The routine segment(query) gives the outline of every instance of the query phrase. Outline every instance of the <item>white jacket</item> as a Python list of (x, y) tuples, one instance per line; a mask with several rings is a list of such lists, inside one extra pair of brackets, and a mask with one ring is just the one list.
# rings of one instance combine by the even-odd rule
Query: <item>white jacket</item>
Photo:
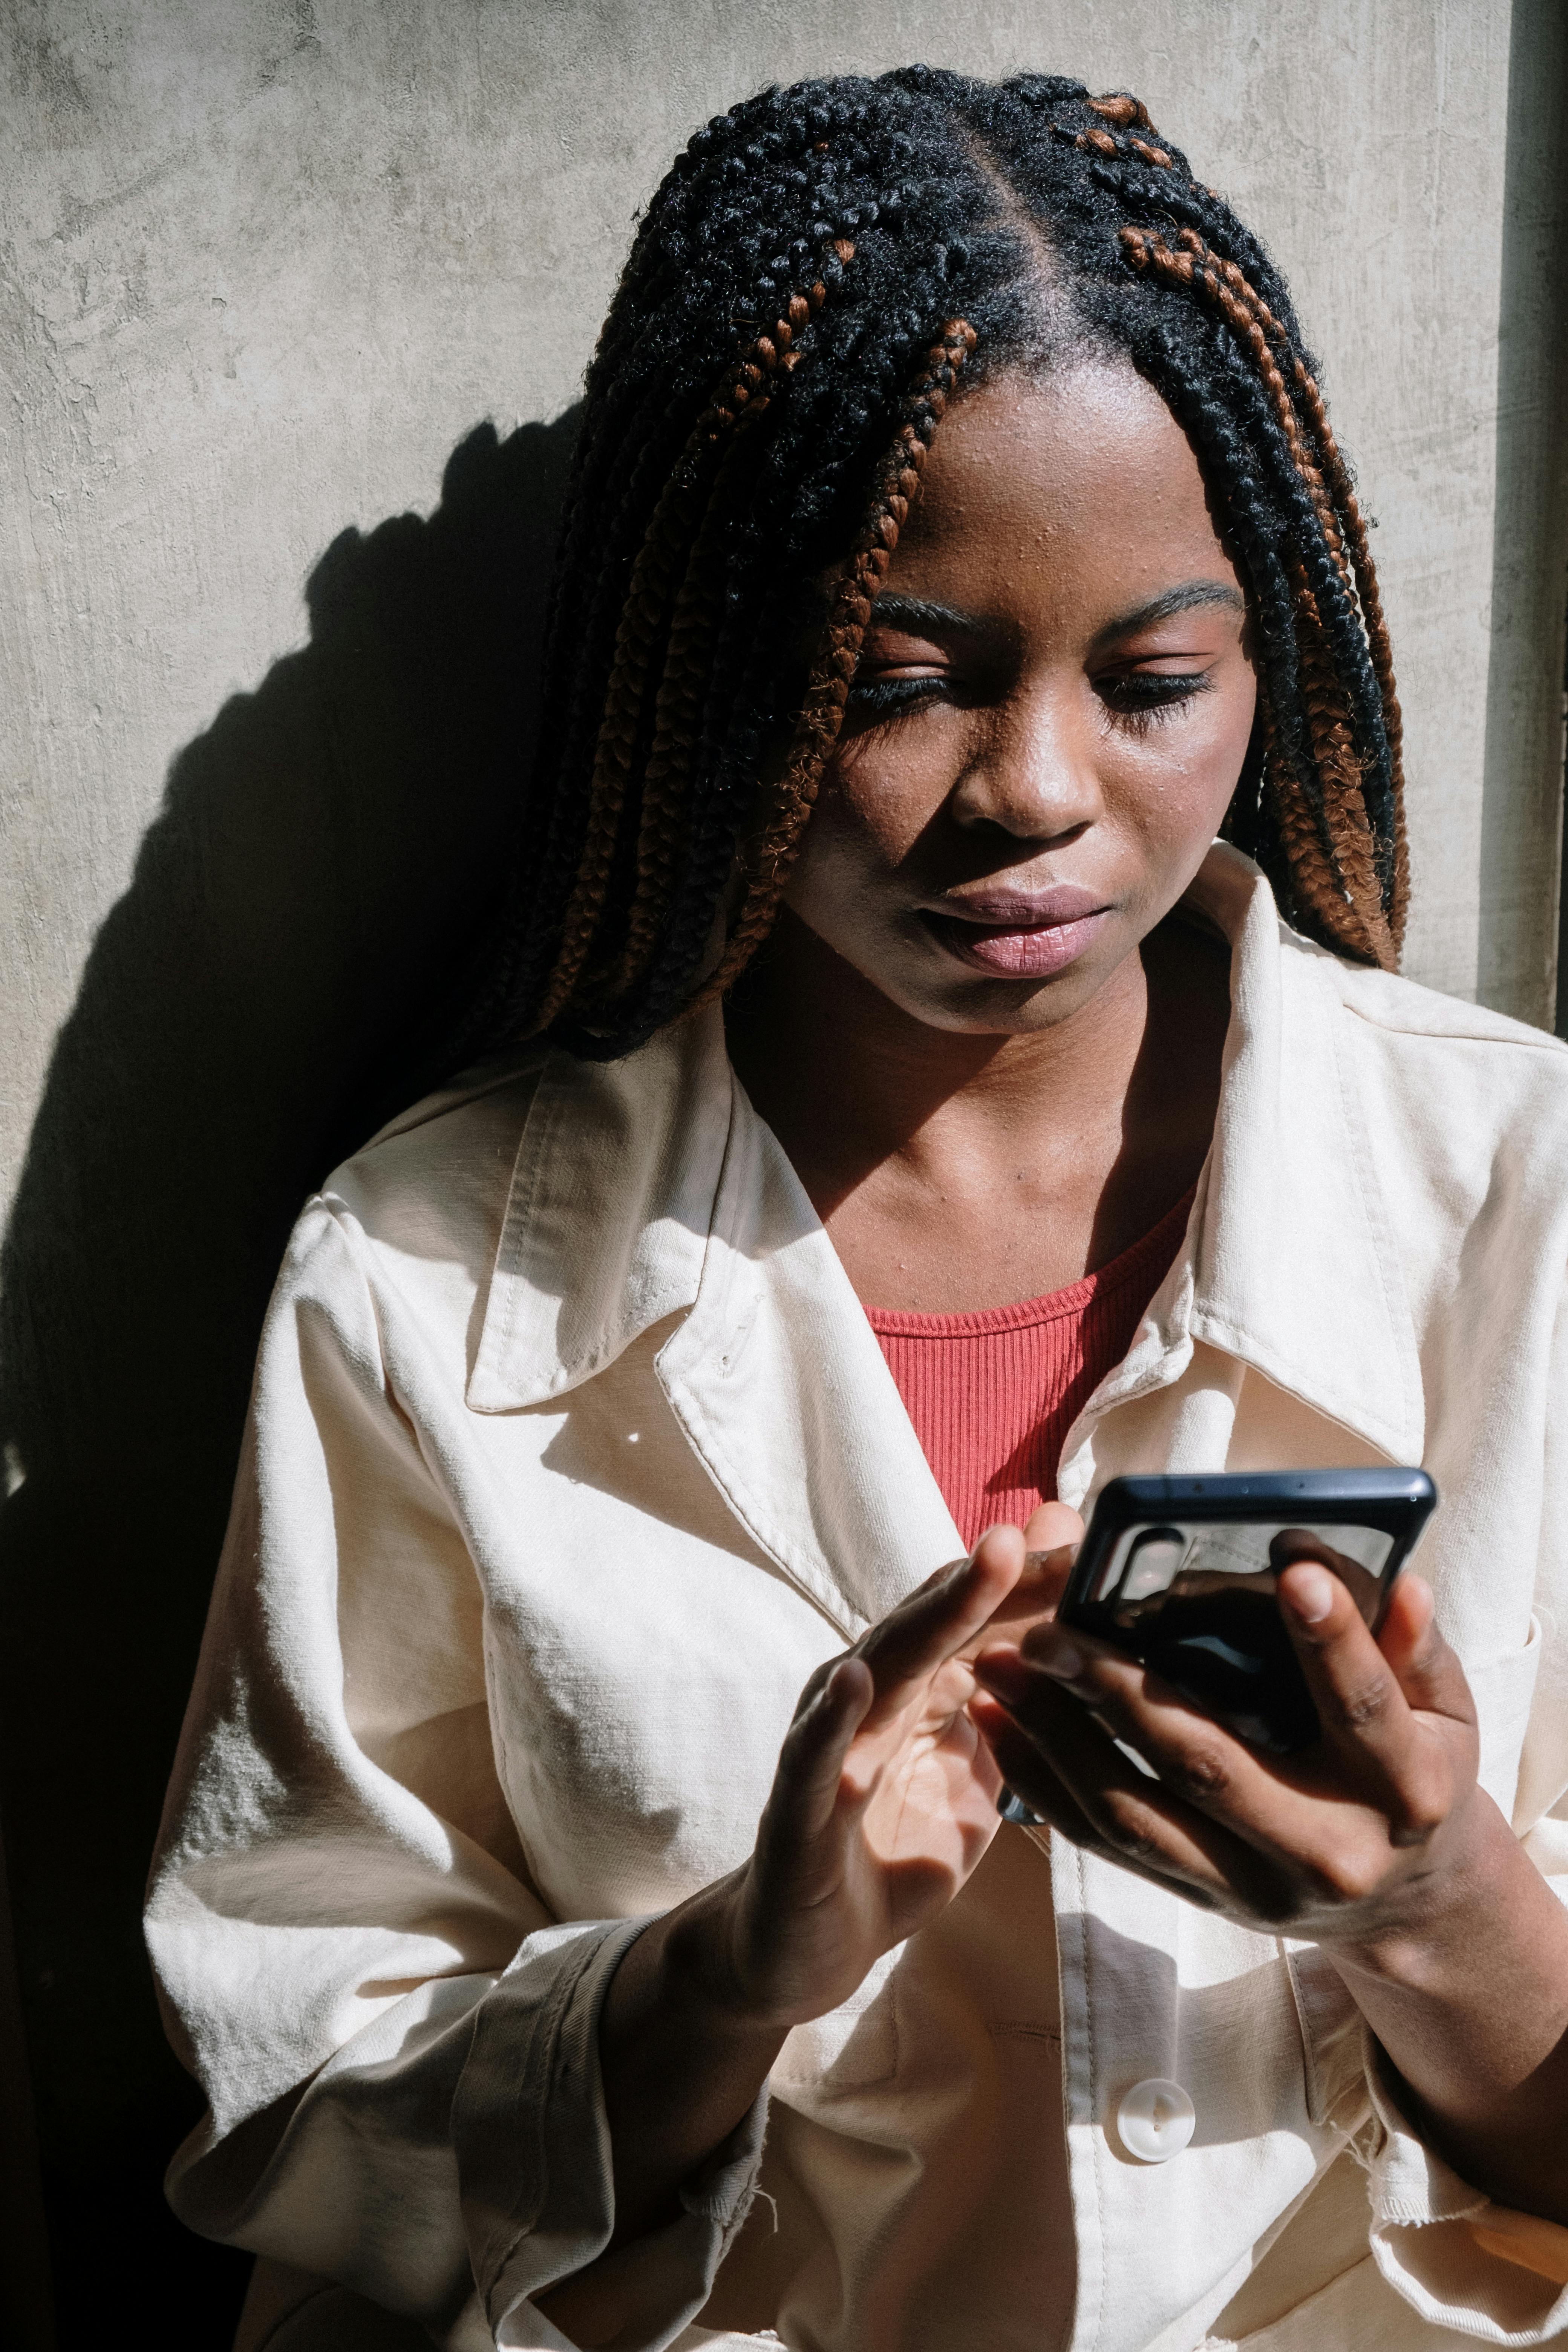
[[(636, 1927), (745, 1859), (797, 1693), (812, 1670), (963, 1548), (864, 1313), (784, 1155), (734, 1078), (713, 1013), (602, 1067), (535, 1051), (420, 1105), (342, 1168), (301, 1216), (271, 1304), (228, 1540), (154, 1873), (147, 1930), (177, 2045), (207, 2088), (212, 2116), (175, 2160), (170, 2194), (192, 2225), (411, 2315), (451, 2347), (565, 2346), (532, 2299), (604, 2247), (613, 2218), (595, 2042), (596, 2004)], [(1057, 1839), (1008, 1828), (943, 1920), (885, 1959), (846, 2008), (789, 2038), (766, 2101), (683, 2196), (682, 2220), (616, 2255), (638, 2315), (621, 2347), (783, 2343), (805, 2352), (1047, 2352), (1072, 2315), (1071, 2351), (1398, 2352), (1469, 2338), (1527, 2347), (1568, 2333), (1568, 2231), (1500, 2216), (1422, 2146), (1391, 2103), (1340, 1979), (1314, 1948), (1230, 1925)], [(1543, 1871), (1568, 1874), (1568, 1590), (1563, 1293), (1568, 1254), (1568, 1051), (1536, 1031), (1330, 957), (1279, 926), (1267, 887), (1235, 852), (1215, 849), (1188, 903), (1233, 941), (1233, 1010), (1218, 1123), (1184, 1245), (1130, 1348), (1068, 1436), (1058, 1491), (1079, 1507), (1116, 1472), (1425, 1462), (1444, 1496), (1420, 1559), (1481, 1709), (1485, 1780)], [(1121, 2095), (1149, 2076), (1178, 2078), (1197, 2109), (1193, 2143), (1167, 2163), (1135, 2162), (1113, 2126)], [(1536, 2269), (1491, 2251), (1512, 2228)]]

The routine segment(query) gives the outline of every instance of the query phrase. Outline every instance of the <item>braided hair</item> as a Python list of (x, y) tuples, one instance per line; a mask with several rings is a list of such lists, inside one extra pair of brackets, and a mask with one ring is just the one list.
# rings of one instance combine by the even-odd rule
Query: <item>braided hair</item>
[(520, 827), (523, 856), (474, 1026), (490, 1041), (547, 1032), (594, 1058), (618, 1055), (733, 982), (772, 925), (839, 728), (866, 626), (942, 414), (959, 386), (1081, 346), (1124, 356), (1157, 389), (1188, 435), (1249, 598), (1259, 679), (1259, 721), (1225, 829), (1267, 872), (1287, 919), (1342, 956), (1393, 967), (1407, 901), (1398, 701), (1365, 528), (1282, 279), (1261, 247), (1127, 94), (1093, 97), (1075, 80), (1023, 74), (996, 84), (919, 67), (765, 90), (699, 131), (647, 207), (593, 361), (553, 580), (538, 753)]

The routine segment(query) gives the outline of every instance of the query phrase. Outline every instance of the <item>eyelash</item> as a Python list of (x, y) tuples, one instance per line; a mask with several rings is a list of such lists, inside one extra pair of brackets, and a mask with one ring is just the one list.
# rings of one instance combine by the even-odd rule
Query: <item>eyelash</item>
[[(1141, 737), (1165, 721), (1202, 693), (1212, 689), (1213, 680), (1206, 672), (1167, 675), (1133, 673), (1109, 682), (1099, 689), (1111, 717), (1124, 730)], [(850, 686), (848, 702), (853, 710), (873, 719), (894, 718), (934, 701), (953, 702), (961, 699), (947, 680), (935, 677), (910, 678), (856, 679)]]
[[(1202, 672), (1180, 674), (1132, 673), (1100, 688), (1101, 698), (1120, 726), (1140, 737), (1173, 717), (1202, 693), (1211, 690), (1214, 682), (1210, 673)], [(1132, 698), (1120, 703), (1111, 701), (1112, 693)]]
[(938, 677), (865, 679), (858, 677), (851, 682), (847, 698), (850, 707), (877, 718), (898, 715), (928, 700), (952, 701), (955, 698), (945, 681)]

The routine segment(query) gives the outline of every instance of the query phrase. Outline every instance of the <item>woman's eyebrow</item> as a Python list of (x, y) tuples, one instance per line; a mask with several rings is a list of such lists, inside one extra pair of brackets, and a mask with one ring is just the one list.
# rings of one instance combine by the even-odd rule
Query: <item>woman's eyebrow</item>
[[(1091, 644), (1091, 651), (1184, 611), (1219, 605), (1245, 614), (1245, 599), (1233, 583), (1214, 580), (1194, 580), (1179, 585), (1113, 618), (1098, 631)], [(993, 625), (980, 615), (934, 602), (889, 592), (876, 597), (869, 626), (879, 626), (918, 634), (981, 635)]]
[(1090, 645), (1095, 651), (1112, 642), (1183, 612), (1208, 606), (1222, 606), (1245, 614), (1246, 600), (1234, 583), (1213, 580), (1194, 580), (1166, 591), (1144, 604), (1118, 615), (1097, 632)]
[(979, 635), (986, 625), (980, 616), (938, 604), (891, 593), (879, 594), (874, 601), (869, 626), (886, 626), (916, 634), (928, 633)]

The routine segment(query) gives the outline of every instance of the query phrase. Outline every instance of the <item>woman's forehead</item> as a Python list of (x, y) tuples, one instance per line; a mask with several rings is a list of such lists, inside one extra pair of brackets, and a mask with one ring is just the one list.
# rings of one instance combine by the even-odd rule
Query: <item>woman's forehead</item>
[(1098, 571), (1144, 572), (1200, 563), (1233, 576), (1214, 521), (1205, 480), (1186, 436), (1156, 392), (1131, 366), (1095, 361), (1040, 379), (1019, 374), (994, 377), (955, 404), (936, 440), (889, 571), (888, 585), (915, 595), (939, 573), (1029, 574), (1092, 563)]

